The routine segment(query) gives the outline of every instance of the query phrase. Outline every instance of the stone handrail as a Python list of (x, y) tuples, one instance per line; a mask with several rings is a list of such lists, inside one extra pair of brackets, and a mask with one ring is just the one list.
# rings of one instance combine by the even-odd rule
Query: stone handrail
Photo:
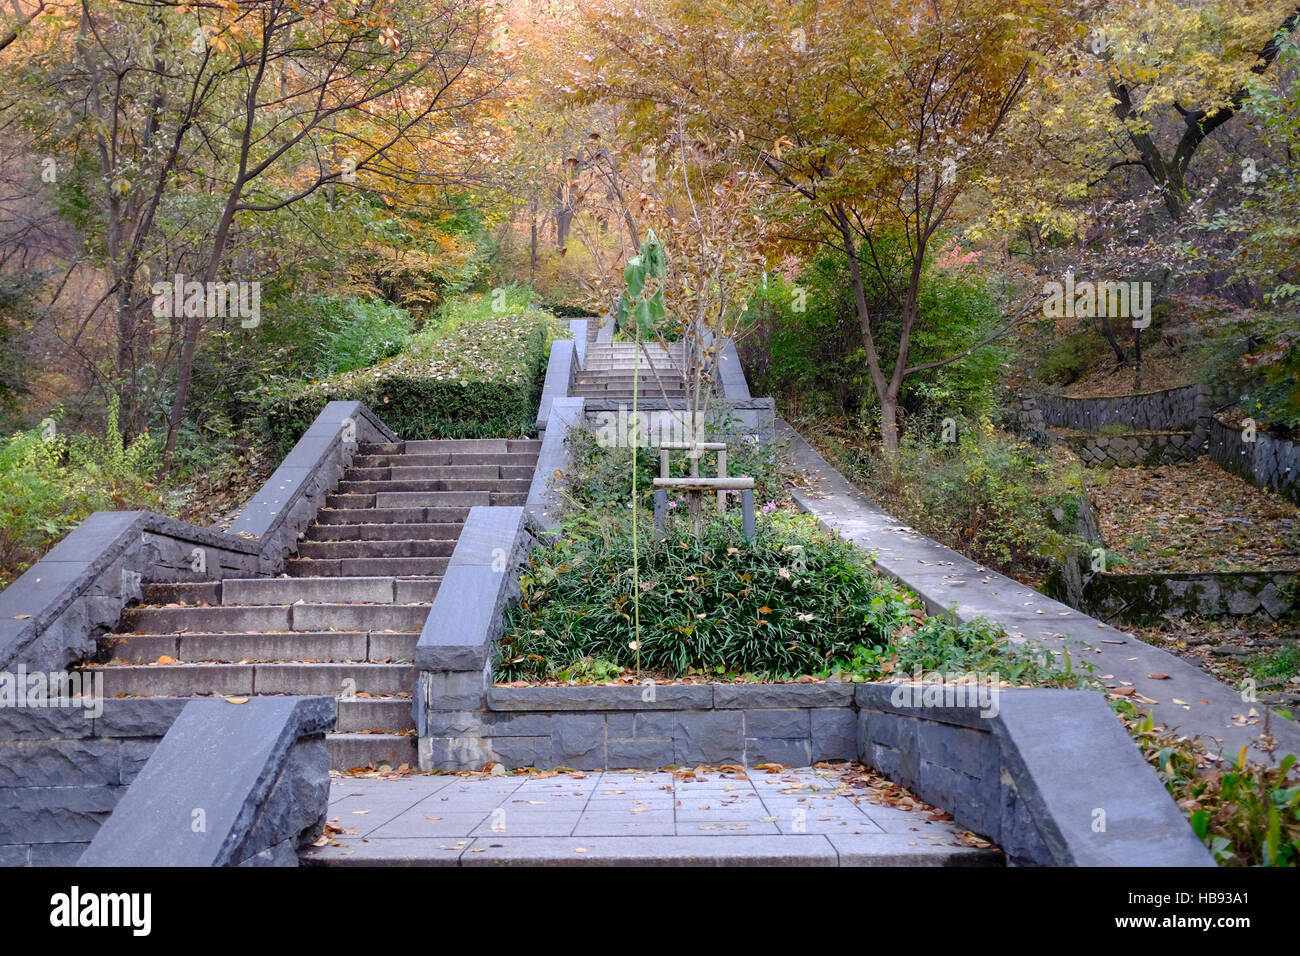
[(315, 840), (324, 825), (329, 793), (329, 758), (324, 738), (335, 722), (335, 699), (326, 697), (259, 697), (237, 704), (222, 700), (196, 699), (188, 702), (78, 861), (78, 866), (297, 866), (297, 852)]

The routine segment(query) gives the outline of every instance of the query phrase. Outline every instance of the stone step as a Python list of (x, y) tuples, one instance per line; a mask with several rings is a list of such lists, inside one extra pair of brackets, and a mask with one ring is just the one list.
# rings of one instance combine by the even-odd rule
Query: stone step
[(221, 582), (220, 603), (228, 606), (290, 604), (300, 601), (312, 604), (364, 603), (369, 604), (416, 604), (431, 603), (438, 583), (427, 578), (405, 579), (390, 576), (339, 578), (283, 577), (247, 579), (227, 579)]
[[(607, 397), (631, 396), (633, 392), (632, 386), (599, 386), (578, 384), (570, 388), (570, 395), (574, 397), (582, 396)], [(636, 390), (639, 395), (646, 396), (661, 396), (665, 394), (672, 397), (682, 397), (686, 393), (683, 387), (662, 386), (657, 383), (650, 383), (642, 382)]]
[(400, 467), (464, 467), (489, 466), (534, 467), (537, 459), (537, 452), (523, 453), (477, 454), (456, 455), (444, 453), (428, 454), (392, 454), (354, 455), (350, 466), (360, 469)]
[(446, 507), (442, 506), (429, 507), (381, 508), (324, 508), (317, 513), (316, 523), (320, 525), (389, 525), (403, 523), (416, 523), (462, 524), (468, 518), (469, 506)]
[(449, 561), (449, 557), (415, 557), (399, 558), (379, 557), (375, 558), (352, 558), (327, 560), (303, 558), (291, 558), (286, 561), (286, 572), (295, 577), (334, 576), (389, 576), (412, 577), (440, 577), (445, 571)]
[[(681, 390), (685, 388), (685, 383), (678, 377), (665, 377), (658, 379), (651, 377), (643, 377), (636, 383), (636, 387), (642, 391), (664, 388)], [(631, 379), (625, 381), (599, 380), (578, 380), (573, 384), (573, 388), (604, 389), (624, 389), (631, 391), (634, 384)]]
[(309, 527), (304, 538), (309, 541), (404, 540), (456, 540), (463, 526), (463, 522), (427, 523), (410, 523), (384, 524), (317, 524)]
[(395, 663), (412, 661), (419, 632), (359, 631), (322, 632), (282, 632), (265, 634), (215, 633), (195, 633), (174, 635), (112, 636), (100, 638), (100, 647), (117, 664), (154, 664), (164, 655), (179, 663), (242, 662), (364, 662)]
[(425, 440), (405, 441), (402, 454), (424, 455), (429, 454), (468, 454), (472, 453), (489, 454), (529, 453), (536, 454), (540, 451), (541, 444), (539, 440), (531, 439), (435, 439)]
[(395, 731), (412, 730), (416, 727), (412, 711), (412, 697), (372, 697), (368, 698), (348, 697), (339, 699), (335, 730), (339, 732), (351, 732), (380, 730)]
[(142, 590), (144, 604), (155, 605), (178, 603), (193, 605), (212, 605), (219, 604), (221, 600), (221, 581), (211, 582), (161, 582), (144, 584)]
[(300, 543), (298, 557), (316, 560), (329, 560), (351, 558), (449, 557), (455, 546), (455, 539), (427, 540), (388, 540), (306, 541)]
[[(169, 607), (132, 607), (123, 612), (117, 633), (140, 634), (224, 633), (229, 632), (261, 633), (279, 631), (370, 630), (419, 631), (422, 627), (430, 606), (422, 604), (345, 604), (320, 603), (265, 606)], [(410, 572), (391, 572), (395, 575), (404, 575)], [(445, 558), (428, 560), (446, 562)]]
[(358, 467), (349, 467), (344, 474), (344, 480), (349, 482), (386, 481), (468, 480), (531, 479), (536, 465), (523, 464), (517, 465), (478, 464), (474, 465)]
[[(467, 507), (497, 505), (523, 505), (527, 499), (527, 487), (519, 491), (508, 490), (498, 491), (430, 491), (408, 492), (382, 492), (371, 496), (377, 508), (414, 507), (424, 504), (431, 506), (454, 506)], [(367, 496), (347, 496), (357, 498)]]
[(513, 492), (526, 492), (531, 483), (531, 475), (526, 478), (482, 478), (414, 480), (340, 481), (337, 492), (341, 494), (380, 494), (398, 492), (419, 492), (423, 493), (500, 491)]
[(637, 377), (653, 377), (656, 371), (660, 376), (681, 375), (680, 366), (670, 362), (614, 364), (596, 363), (588, 362), (578, 374), (579, 376), (590, 377), (632, 378), (635, 370)]
[(491, 504), (488, 491), (461, 492), (438, 491), (413, 493), (331, 494), (327, 496), (327, 505), (332, 508), (343, 509), (422, 507), (448, 507), (467, 508)]
[(333, 770), (350, 770), (355, 768), (387, 766), (396, 770), (404, 764), (415, 770), (417, 764), (417, 738), (413, 735), (387, 734), (336, 733), (325, 736)]
[(224, 696), (251, 696), (255, 694), (274, 694), (339, 696), (345, 692), (349, 696), (361, 693), (392, 695), (413, 691), (416, 670), (412, 664), (360, 663), (312, 663), (273, 662), (252, 664), (105, 665), (94, 669), (103, 676), (103, 692), (106, 697), (120, 696), (191, 697), (217, 694)]
[(666, 350), (658, 346), (646, 346), (639, 348), (631, 343), (613, 343), (609, 344), (599, 344), (593, 349), (587, 349), (586, 358), (607, 361), (630, 361), (635, 357), (645, 362), (647, 356), (656, 361), (678, 358), (684, 356), (684, 350), (680, 348)]

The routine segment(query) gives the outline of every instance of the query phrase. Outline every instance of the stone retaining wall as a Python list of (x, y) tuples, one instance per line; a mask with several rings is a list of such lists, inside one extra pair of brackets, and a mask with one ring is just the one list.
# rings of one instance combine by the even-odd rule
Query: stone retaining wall
[(1044, 392), (1021, 395), (1019, 406), (1025, 412), (1038, 411), (1047, 425), (1089, 432), (1098, 432), (1107, 425), (1121, 424), (1137, 431), (1177, 431), (1194, 427), (1199, 419), (1206, 418), (1216, 409), (1232, 403), (1239, 396), (1236, 391), (1218, 386), (1193, 385), (1184, 387), (1128, 396), (1093, 398), (1071, 398)]
[(299, 853), (322, 833), (329, 799), (329, 758), (324, 735), (335, 723), (336, 700), (328, 697), (271, 697), (233, 703), (219, 699), (183, 699), (183, 708), (78, 861), (79, 866), (114, 867), (151, 866), (297, 866)]
[(1010, 689), (997, 695), (997, 713), (985, 716), (976, 708), (927, 702), (920, 685), (857, 685), (860, 760), (952, 815), (958, 823), (998, 844), (1011, 864), (1093, 866), (1214, 866), (1212, 859), (1099, 693), (1080, 691)]
[(187, 702), (179, 699), (102, 700), (103, 712), (96, 718), (80, 707), (0, 707), (0, 866), (73, 866), (153, 753)]
[(1212, 460), (1227, 471), (1259, 487), (1268, 489), (1300, 505), (1300, 444), (1271, 436), (1266, 432), (1257, 432), (1255, 442), (1244, 442), (1241, 430), (1232, 428), (1215, 419), (1211, 419), (1209, 434), (1209, 453)]
[(422, 747), (422, 763), (438, 769), (480, 769), (485, 763), (500, 762), (509, 767), (567, 767), (584, 770), (734, 764), (749, 766), (770, 762), (802, 767), (821, 761), (857, 759), (853, 684), (725, 685), (657, 685), (648, 682), (639, 686), (484, 687), (484, 705), (475, 710), (430, 712), (424, 726), (431, 739), (427, 756)]
[(1299, 575), (1295, 572), (1262, 572), (1116, 574), (1111, 572), (1096, 573), (1085, 583), (1079, 603), (1080, 610), (1100, 618), (1144, 625), (1157, 617), (1248, 617), (1267, 622), (1279, 619), (1294, 610)]
[(1204, 453), (1205, 431), (1176, 433), (1158, 432), (1140, 432), (1118, 435), (1082, 434), (1069, 434), (1061, 437), (1061, 441), (1075, 453), (1084, 464), (1102, 468), (1125, 467), (1151, 467), (1193, 460)]

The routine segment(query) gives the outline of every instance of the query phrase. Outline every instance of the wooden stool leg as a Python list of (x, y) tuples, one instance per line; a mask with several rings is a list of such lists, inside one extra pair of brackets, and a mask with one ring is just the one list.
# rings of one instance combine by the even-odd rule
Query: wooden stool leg
[[(718, 463), (717, 476), (720, 478), (728, 477), (727, 470), (727, 453), (725, 448), (717, 450), (717, 465)], [(717, 511), (720, 516), (724, 514), (726, 509), (726, 491), (720, 490), (717, 494)]]

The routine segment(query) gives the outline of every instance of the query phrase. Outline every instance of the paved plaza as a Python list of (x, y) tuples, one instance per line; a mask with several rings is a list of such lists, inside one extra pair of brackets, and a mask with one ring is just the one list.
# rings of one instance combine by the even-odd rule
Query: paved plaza
[(306, 854), (305, 864), (360, 865), (500, 865), (517, 862), (547, 865), (807, 865), (830, 866), (937, 865), (1002, 865), (1001, 853), (962, 837), (960, 829), (928, 807), (911, 809), (882, 802), (871, 789), (853, 789), (850, 778), (837, 770), (809, 769), (741, 772), (707, 771), (684, 776), (670, 772), (597, 772), (505, 776), (415, 775), (387, 778), (335, 776), (332, 782), (326, 839)]

